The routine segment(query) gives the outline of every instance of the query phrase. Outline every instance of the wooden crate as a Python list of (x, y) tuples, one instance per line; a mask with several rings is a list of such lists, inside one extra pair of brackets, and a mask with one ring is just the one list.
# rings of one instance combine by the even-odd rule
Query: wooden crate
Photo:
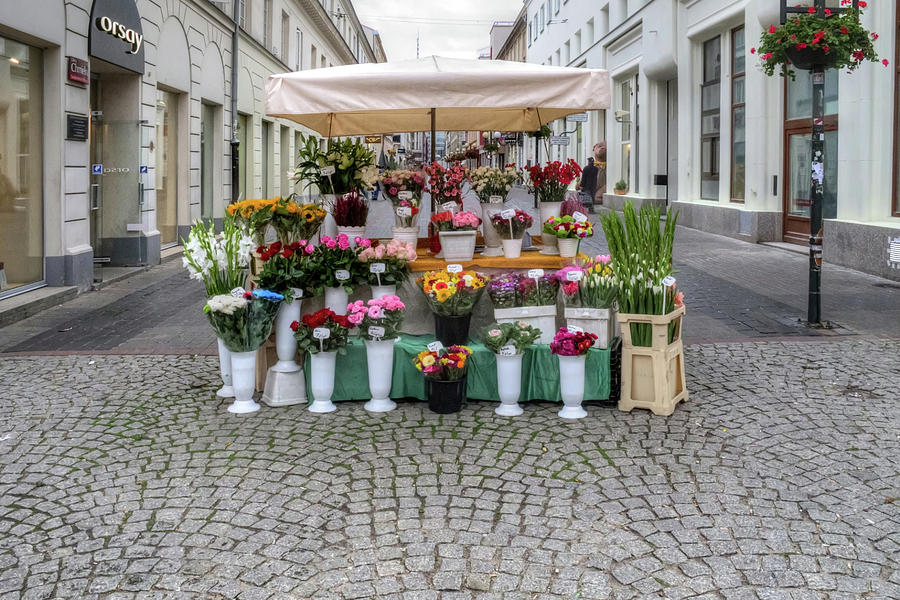
[[(621, 326), (622, 344), (622, 364), (621, 395), (618, 406), (621, 411), (630, 411), (635, 408), (650, 409), (655, 415), (670, 416), (679, 402), (687, 400), (689, 395), (686, 389), (682, 335), (682, 323), (685, 309), (682, 305), (667, 315), (617, 314)], [(651, 347), (633, 346), (630, 323), (649, 323), (652, 328)], [(673, 341), (668, 343), (668, 325), (675, 322)]]

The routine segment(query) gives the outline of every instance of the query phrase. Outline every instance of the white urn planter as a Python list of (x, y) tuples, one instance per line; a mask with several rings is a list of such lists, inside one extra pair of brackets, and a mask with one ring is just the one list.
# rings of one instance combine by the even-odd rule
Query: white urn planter
[(396, 296), (397, 288), (396, 284), (392, 284), (390, 285), (371, 285), (372, 297), (374, 299), (380, 299), (386, 296)]
[(459, 261), (472, 261), (474, 254), (474, 250), (476, 238), (476, 231), (443, 231), (439, 232), (439, 236), (444, 260), (448, 262)]
[(220, 398), (231, 398), (235, 397), (234, 389), (232, 383), (231, 351), (225, 345), (223, 340), (217, 339), (218, 354), (219, 356), (220, 376), (223, 383), (222, 387), (216, 392), (216, 396)]
[(295, 360), (297, 343), (290, 325), (295, 321), (301, 321), (302, 289), (292, 288), (293, 300), (289, 303), (283, 302), (280, 307), (276, 316), (274, 328), (276, 339), (276, 353), (279, 360), (268, 370), (262, 401), (269, 406), (276, 407), (307, 403), (305, 378), (302, 368)]
[(346, 315), (348, 302), (348, 294), (342, 285), (337, 287), (325, 287), (325, 307), (331, 310), (338, 315)]
[(564, 407), (558, 412), (558, 416), (565, 419), (578, 419), (586, 417), (587, 413), (582, 407), (584, 393), (586, 356), (563, 356), (559, 355), (560, 389)]
[(512, 259), (519, 258), (521, 255), (523, 241), (522, 237), (517, 239), (502, 239), (503, 256), (508, 259)]
[(251, 413), (259, 410), (260, 405), (254, 401), (255, 381), (257, 350), (245, 352), (231, 352), (231, 364), (232, 378), (235, 395), (235, 400), (227, 409), (230, 413), (241, 414)]
[(501, 239), (491, 222), (491, 217), (504, 209), (504, 204), (481, 204), (482, 234), (484, 239), (485, 249), (481, 252), (481, 256), (488, 257), (500, 256), (503, 255), (503, 249), (501, 245)]
[(326, 216), (320, 228), (320, 236), (328, 236), (334, 238), (337, 234), (337, 225), (331, 212), (337, 197), (333, 194), (323, 194), (322, 206), (327, 212)]
[(357, 227), (339, 226), (337, 228), (338, 235), (343, 234), (347, 235), (351, 248), (356, 246), (355, 238), (365, 238), (366, 226)]
[(392, 228), (392, 239), (402, 243), (406, 243), (410, 244), (415, 248), (418, 242), (419, 228), (417, 227), (395, 227)]
[(557, 239), (555, 236), (543, 233), (543, 226), (547, 219), (551, 217), (556, 217), (560, 216), (561, 202), (539, 202), (540, 218), (540, 226), (539, 230), (541, 233), (543, 244), (541, 254), (550, 255), (555, 255), (559, 254), (557, 243)]
[(310, 353), (310, 391), (313, 401), (307, 409), (312, 413), (323, 413), (334, 412), (337, 408), (331, 400), (334, 389), (335, 370), (337, 351)]
[(365, 340), (369, 387), (371, 399), (364, 404), (364, 409), (370, 412), (387, 412), (396, 409), (396, 403), (389, 398), (392, 383), (393, 357), (395, 340)]
[(502, 416), (517, 416), (522, 414), (523, 410), (518, 403), (521, 392), (521, 383), (523, 354), (516, 354), (511, 356), (496, 355), (498, 392), (501, 402), (499, 406), (495, 409), (495, 413)]
[(576, 256), (580, 239), (578, 238), (557, 238), (558, 248), (558, 252), (561, 257), (571, 258)]

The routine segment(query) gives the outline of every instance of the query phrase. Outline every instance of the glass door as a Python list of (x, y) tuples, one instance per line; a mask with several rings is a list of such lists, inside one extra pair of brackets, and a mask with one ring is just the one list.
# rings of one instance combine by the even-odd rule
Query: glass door
[(155, 177), (157, 228), (160, 232), (160, 241), (162, 249), (178, 244), (177, 218), (178, 162), (178, 94), (162, 90), (157, 90), (156, 151)]
[(213, 218), (213, 187), (214, 147), (215, 115), (216, 107), (206, 104), (202, 104), (201, 131), (201, 170), (200, 174), (201, 192), (201, 219), (208, 220)]

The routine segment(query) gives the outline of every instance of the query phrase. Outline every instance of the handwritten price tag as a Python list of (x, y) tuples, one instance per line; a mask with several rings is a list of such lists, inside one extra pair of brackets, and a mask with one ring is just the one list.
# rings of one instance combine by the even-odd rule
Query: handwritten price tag
[(501, 347), (499, 352), (500, 356), (508, 357), (509, 356), (516, 356), (516, 350), (515, 346), (511, 345), (506, 345)]
[(567, 280), (575, 282), (582, 280), (583, 276), (583, 271), (567, 271), (566, 276)]
[(246, 290), (242, 287), (236, 287), (230, 291), (231, 296), (238, 298), (242, 297)]
[(668, 287), (674, 286), (676, 282), (676, 278), (671, 275), (665, 277), (662, 281), (663, 286)]
[(337, 270), (335, 273), (335, 278), (339, 281), (346, 281), (350, 279), (350, 272), (347, 270)]
[(571, 216), (578, 222), (579, 222), (583, 223), (587, 221), (587, 216), (584, 214), (580, 212), (576, 212)]
[(573, 334), (582, 333), (585, 331), (581, 328), (577, 326), (572, 325), (568, 325), (567, 328), (568, 332)]
[(491, 195), (489, 198), (489, 203), (494, 204), (502, 204), (504, 200), (502, 196), (498, 195)]
[(370, 326), (368, 329), (368, 335), (371, 337), (375, 337), (380, 338), (384, 336), (385, 332), (384, 327), (376, 326)]
[(336, 169), (334, 165), (330, 165), (320, 169), (320, 174), (323, 176), (328, 176), (333, 175), (336, 171)]
[(542, 269), (530, 269), (528, 272), (528, 277), (536, 279), (540, 277), (544, 276), (544, 270)]
[(443, 344), (439, 341), (434, 341), (436, 342), (432, 342), (427, 345), (427, 349), (431, 352), (439, 352), (444, 348)]
[(500, 214), (501, 218), (506, 219), (511, 219), (515, 217), (515, 210), (511, 209), (507, 209), (500, 212)]
[(461, 264), (448, 264), (446, 268), (447, 272), (454, 274), (460, 272), (464, 269), (463, 268)]
[(453, 211), (457, 208), (457, 204), (454, 202), (446, 202), (441, 205), (442, 210), (447, 211)]
[(401, 206), (396, 208), (396, 215), (400, 217), (412, 217), (412, 212), (411, 207)]
[(413, 195), (411, 191), (405, 190), (404, 191), (400, 191), (398, 194), (398, 198), (401, 200), (408, 200), (412, 199)]
[(372, 263), (369, 268), (370, 272), (374, 274), (379, 273), (384, 273), (386, 268), (385, 263)]
[(331, 331), (327, 328), (315, 328), (313, 331), (313, 335), (314, 339), (322, 340), (330, 338)]

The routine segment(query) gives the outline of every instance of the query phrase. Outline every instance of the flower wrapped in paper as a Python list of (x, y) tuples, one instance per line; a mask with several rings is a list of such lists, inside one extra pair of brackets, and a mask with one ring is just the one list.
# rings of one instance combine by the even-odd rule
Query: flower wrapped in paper
[(234, 295), (230, 294), (215, 295), (209, 299), (204, 309), (217, 335), (231, 352), (243, 352), (254, 351), (261, 347), (271, 333), (273, 323), (280, 304), (284, 299), (283, 295), (263, 289), (258, 289), (251, 291), (236, 291)]

